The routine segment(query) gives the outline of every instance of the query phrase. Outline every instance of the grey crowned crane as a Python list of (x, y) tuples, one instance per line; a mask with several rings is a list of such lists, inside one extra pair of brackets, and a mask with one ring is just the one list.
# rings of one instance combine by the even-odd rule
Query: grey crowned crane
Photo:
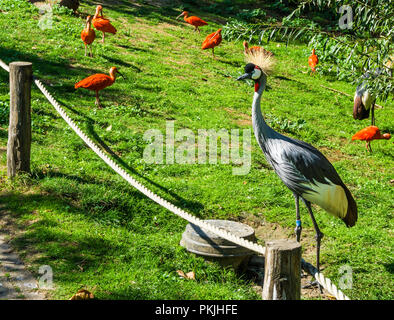
[(297, 241), (300, 241), (302, 227), (299, 209), (299, 198), (303, 201), (311, 217), (316, 233), (316, 259), (317, 269), (320, 270), (320, 245), (323, 235), (319, 228), (312, 211), (311, 203), (317, 204), (329, 213), (343, 220), (347, 227), (353, 227), (357, 220), (357, 205), (351, 194), (332, 165), (322, 153), (308, 143), (285, 136), (277, 132), (267, 125), (261, 111), (261, 102), (262, 94), (266, 87), (267, 77), (273, 67), (273, 58), (260, 53), (246, 56), (249, 63), (245, 66), (245, 73), (236, 80), (251, 79), (255, 82), (255, 91), (252, 106), (252, 120), (255, 136), (268, 162), (285, 185), (292, 191), (295, 200), (296, 216), (296, 226), (295, 231)]
[[(376, 98), (367, 90), (365, 80), (359, 85), (357, 86), (354, 98), (353, 117), (356, 120), (361, 120), (369, 118), (369, 114), (371, 113), (371, 125), (374, 126), (375, 124), (374, 110)], [(368, 70), (363, 76), (364, 79), (368, 79), (370, 77), (370, 73)], [(375, 72), (375, 76), (378, 76), (381, 72), (378, 67)]]

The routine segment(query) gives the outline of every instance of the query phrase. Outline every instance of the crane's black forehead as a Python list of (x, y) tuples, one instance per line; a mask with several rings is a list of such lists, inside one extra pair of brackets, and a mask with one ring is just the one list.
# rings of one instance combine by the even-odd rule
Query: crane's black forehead
[(244, 71), (246, 73), (252, 73), (255, 68), (255, 65), (253, 63), (249, 63), (245, 66)]

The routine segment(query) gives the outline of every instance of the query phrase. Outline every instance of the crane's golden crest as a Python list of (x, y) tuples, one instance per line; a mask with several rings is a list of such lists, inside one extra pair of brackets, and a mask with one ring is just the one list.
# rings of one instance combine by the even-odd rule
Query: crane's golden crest
[(245, 59), (247, 63), (252, 63), (260, 67), (261, 70), (267, 75), (269, 75), (273, 73), (276, 61), (275, 60), (272, 56), (267, 54), (262, 51), (256, 51), (258, 52), (249, 53), (245, 54)]

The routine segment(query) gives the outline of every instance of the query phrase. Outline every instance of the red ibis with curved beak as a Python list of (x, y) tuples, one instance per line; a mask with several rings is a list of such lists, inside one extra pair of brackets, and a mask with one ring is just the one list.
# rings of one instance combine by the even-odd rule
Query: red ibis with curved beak
[(184, 21), (188, 23), (193, 26), (194, 26), (194, 31), (196, 31), (197, 30), (200, 34), (200, 30), (199, 27), (204, 26), (209, 24), (197, 16), (189, 16), (189, 12), (185, 11), (184, 11), (175, 19), (178, 19), (183, 16), (184, 17)]
[(317, 55), (315, 53), (315, 49), (313, 49), (311, 54), (308, 59), (308, 63), (311, 69), (311, 73), (315, 73), (316, 71), (316, 69), (315, 68), (319, 61)]
[(211, 48), (213, 57), (215, 57), (214, 52), (214, 48), (219, 45), (222, 41), (222, 38), (221, 33), (222, 29), (221, 28), (214, 32), (208, 35), (202, 44), (202, 50), (205, 50)]
[(92, 18), (91, 16), (88, 16), (86, 22), (86, 28), (82, 30), (81, 34), (81, 38), (85, 45), (85, 57), (87, 54), (87, 46), (89, 45), (90, 52), (90, 56), (93, 57), (93, 55), (91, 45), (95, 39), (96, 35), (95, 36), (95, 31), (91, 28)]
[(391, 134), (387, 133), (382, 134), (377, 126), (369, 126), (359, 131), (359, 132), (353, 135), (352, 140), (359, 140), (366, 141), (366, 147), (368, 151), (372, 152), (371, 146), (370, 144), (372, 140), (383, 139), (387, 140), (391, 138)]
[(96, 12), (94, 16), (92, 21), (94, 26), (97, 30), (102, 31), (103, 35), (102, 39), (102, 43), (104, 43), (105, 39), (105, 33), (107, 33), (116, 34), (117, 30), (116, 29), (110, 22), (110, 20), (104, 18), (101, 5), (96, 6)]
[(112, 85), (115, 82), (116, 78), (116, 74), (119, 73), (125, 80), (125, 78), (119, 71), (116, 67), (111, 67), (110, 72), (109, 70), (109, 75), (103, 74), (95, 74), (84, 79), (75, 84), (75, 89), (81, 88), (85, 88), (96, 92), (96, 99), (95, 103), (101, 110), (102, 106), (99, 97), (99, 91), (107, 87)]

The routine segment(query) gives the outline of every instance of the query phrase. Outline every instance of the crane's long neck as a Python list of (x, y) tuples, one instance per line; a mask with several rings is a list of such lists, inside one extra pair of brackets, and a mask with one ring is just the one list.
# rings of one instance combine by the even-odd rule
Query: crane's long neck
[(255, 83), (255, 92), (253, 97), (252, 110), (252, 119), (253, 127), (256, 138), (259, 143), (264, 142), (271, 136), (274, 131), (267, 125), (264, 119), (261, 109), (261, 100), (263, 91), (265, 90), (267, 77), (263, 75), (259, 80), (259, 81)]

